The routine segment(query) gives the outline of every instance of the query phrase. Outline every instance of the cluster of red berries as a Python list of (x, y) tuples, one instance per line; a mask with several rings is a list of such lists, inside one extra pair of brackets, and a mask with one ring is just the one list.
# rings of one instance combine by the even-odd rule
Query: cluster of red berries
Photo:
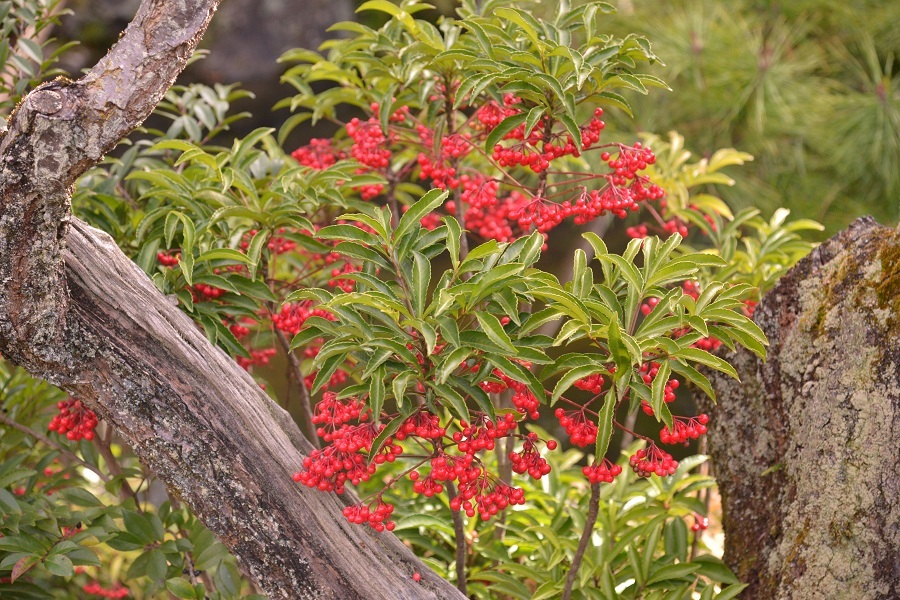
[(200, 283), (194, 285), (192, 290), (195, 301), (210, 300), (217, 299), (226, 293), (226, 290), (212, 286)]
[(420, 475), (418, 471), (412, 471), (409, 475), (410, 480), (414, 481), (413, 488), (414, 492), (421, 494), (427, 497), (432, 497), (437, 494), (442, 493), (444, 489), (443, 485), (441, 484), (430, 475), (424, 479), (420, 479)]
[(334, 445), (329, 445), (321, 450), (313, 450), (309, 456), (304, 459), (303, 464), (304, 470), (294, 473), (293, 477), (294, 481), (311, 488), (315, 488), (321, 491), (334, 491), (339, 494), (343, 493), (345, 489), (344, 485), (349, 480), (352, 484), (357, 485), (362, 481), (368, 481), (376, 468), (374, 464), (366, 465), (365, 457), (360, 453), (340, 452)]
[(366, 421), (369, 417), (369, 413), (361, 414), (364, 408), (364, 404), (356, 398), (351, 398), (344, 402), (337, 399), (337, 394), (327, 390), (323, 395), (323, 399), (316, 405), (312, 421), (315, 424), (327, 426), (317, 428), (316, 434), (326, 441), (331, 441), (342, 435), (335, 433), (339, 427), (353, 420)]
[(504, 119), (522, 112), (515, 106), (521, 103), (521, 99), (512, 94), (505, 94), (503, 98), (503, 104), (502, 106), (495, 101), (491, 100), (483, 104), (476, 110), (475, 115), (476, 127), (488, 131), (493, 131)]
[(326, 310), (319, 308), (314, 308), (312, 302), (307, 300), (299, 303), (288, 303), (282, 306), (281, 310), (277, 313), (272, 315), (272, 322), (275, 328), (295, 336), (302, 329), (307, 319), (311, 317), (320, 317), (329, 320), (335, 320), (334, 316)]
[(585, 407), (577, 410), (566, 411), (562, 408), (557, 408), (555, 414), (560, 424), (565, 430), (572, 444), (581, 447), (585, 447), (595, 443), (598, 433), (597, 425), (591, 419), (586, 416)]
[(709, 521), (708, 518), (696, 513), (694, 515), (695, 522), (691, 525), (691, 530), (696, 533), (707, 529), (709, 525)]
[(360, 163), (374, 169), (384, 169), (390, 165), (391, 153), (387, 146), (387, 138), (381, 128), (378, 118), (373, 116), (364, 122), (354, 117), (346, 126), (347, 134), (354, 142), (351, 148), (351, 156)]
[[(455, 189), (460, 186), (461, 178), (457, 178), (457, 169), (453, 166), (457, 160), (466, 156), (472, 150), (471, 133), (444, 136), (440, 141), (438, 147), (434, 148), (433, 157), (423, 152), (418, 155), (417, 162), (420, 169), (419, 178), (424, 179), (430, 178), (435, 187), (443, 189)], [(424, 131), (420, 131), (420, 137), (432, 133), (423, 127)]]
[(450, 503), (451, 510), (458, 511), (462, 510), (470, 518), (474, 517), (477, 512), (481, 519), (485, 521), (511, 505), (522, 505), (525, 501), (523, 489), (510, 486), (494, 478), (490, 473), (483, 469), (476, 468), (459, 477), (458, 494)]
[(171, 267), (177, 265), (181, 257), (180, 253), (170, 254), (166, 252), (161, 251), (157, 253), (157, 261), (162, 265), (167, 267)]
[(366, 505), (361, 503), (356, 505), (346, 507), (342, 510), (344, 515), (351, 523), (360, 524), (367, 524), (375, 530), (379, 532), (384, 531), (393, 531), (395, 527), (395, 523), (390, 520), (394, 507), (392, 504), (384, 502), (380, 495), (370, 504)]
[(236, 357), (236, 360), (243, 369), (248, 370), (252, 367), (257, 366), (265, 366), (269, 364), (270, 360), (276, 353), (276, 348), (262, 348), (258, 349), (253, 349), (249, 350), (250, 358), (240, 356)]
[[(538, 480), (543, 476), (551, 473), (551, 468), (548, 462), (541, 455), (536, 446), (538, 439), (537, 433), (529, 433), (526, 436), (521, 452), (510, 452), (508, 456), (512, 464), (512, 470), (516, 473), (521, 474), (528, 473), (533, 479)], [(554, 450), (556, 447), (556, 442), (551, 440), (546, 443), (548, 450)]]
[(575, 381), (574, 386), (579, 389), (591, 392), (598, 395), (602, 390), (605, 380), (601, 374), (597, 373)]
[(125, 598), (130, 595), (130, 591), (125, 587), (120, 584), (116, 584), (116, 586), (108, 589), (103, 587), (97, 582), (92, 582), (82, 586), (82, 591), (86, 594), (109, 598)]
[(317, 170), (323, 170), (333, 165), (338, 161), (346, 157), (344, 153), (333, 146), (331, 139), (321, 139), (313, 138), (307, 145), (299, 148), (290, 155), (302, 165)]
[(54, 416), (48, 426), (48, 430), (53, 431), (61, 435), (65, 435), (68, 440), (77, 441), (84, 439), (89, 441), (95, 438), (95, 429), (98, 423), (98, 419), (94, 411), (84, 405), (79, 399), (71, 398), (57, 403), (58, 414)]
[(583, 467), (582, 472), (591, 484), (602, 483), (612, 483), (615, 477), (622, 472), (622, 468), (617, 464), (613, 463), (604, 457), (601, 461), (592, 465)]
[(671, 455), (662, 450), (652, 442), (648, 447), (640, 450), (630, 457), (629, 462), (632, 469), (639, 477), (646, 477), (655, 474), (661, 477), (671, 475), (674, 473), (678, 466), (678, 462), (673, 459)]
[(345, 292), (352, 292), (355, 287), (356, 283), (353, 279), (347, 278), (346, 275), (363, 271), (361, 266), (346, 262), (342, 268), (335, 268), (331, 270), (331, 278), (328, 283), (329, 287), (338, 288)]
[[(503, 373), (499, 369), (495, 369), (492, 374), (499, 379), (499, 382), (484, 382), (479, 385), (485, 390), (490, 393), (499, 393), (509, 389), (514, 391), (511, 401), (517, 411), (535, 420), (539, 418), (539, 414), (538, 410), (540, 403), (536, 396), (530, 391), (526, 385), (510, 378)], [(530, 365), (523, 364), (526, 368)]]
[(399, 441), (405, 440), (407, 436), (414, 436), (425, 439), (432, 439), (434, 440), (443, 438), (446, 432), (445, 428), (440, 426), (440, 418), (436, 415), (426, 410), (420, 410), (415, 413), (406, 419), (395, 434), (394, 438)]
[(519, 140), (516, 144), (507, 147), (500, 144), (494, 145), (492, 157), (500, 166), (525, 166), (537, 173), (547, 170), (552, 161), (565, 155), (580, 156), (581, 152), (588, 149), (599, 140), (601, 131), (605, 128), (605, 123), (599, 118), (603, 113), (602, 108), (597, 108), (589, 122), (580, 128), (582, 136), (582, 142), (580, 148), (569, 134), (558, 134), (547, 130), (547, 118), (538, 122), (526, 137), (524, 124), (519, 125), (504, 136), (504, 140)]
[(494, 450), (496, 439), (506, 437), (518, 427), (513, 413), (506, 413), (494, 423), (486, 415), (478, 414), (471, 424), (462, 422), (460, 431), (454, 432), (452, 438), (456, 443), (459, 451), (472, 456), (476, 453), (483, 450)]
[(709, 416), (705, 414), (701, 414), (696, 417), (691, 418), (674, 416), (672, 431), (667, 427), (663, 428), (660, 433), (660, 441), (665, 444), (677, 444), (682, 443), (687, 444), (689, 439), (696, 439), (707, 432), (707, 425), (709, 421)]

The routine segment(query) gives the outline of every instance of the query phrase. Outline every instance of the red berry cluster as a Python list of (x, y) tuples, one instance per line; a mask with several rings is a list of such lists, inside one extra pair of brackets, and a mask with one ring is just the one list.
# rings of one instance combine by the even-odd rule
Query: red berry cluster
[(247, 370), (255, 366), (265, 366), (269, 364), (270, 360), (276, 353), (275, 348), (263, 348), (259, 349), (251, 349), (249, 352), (251, 356), (247, 358), (240, 356), (235, 359), (241, 367)]
[(477, 512), (482, 520), (486, 521), (491, 517), (511, 505), (520, 505), (525, 503), (524, 493), (522, 489), (510, 486), (497, 479), (484, 469), (480, 468), (472, 468), (459, 477), (458, 494), (450, 503), (451, 510), (458, 511), (463, 510), (469, 518), (473, 518)]
[(299, 148), (290, 155), (302, 165), (317, 170), (323, 170), (333, 165), (338, 161), (346, 157), (345, 153), (335, 148), (334, 148), (330, 139), (322, 139), (312, 138), (308, 145)]
[(622, 472), (621, 466), (613, 463), (604, 457), (603, 460), (592, 465), (583, 467), (582, 472), (591, 484), (602, 483), (612, 483), (615, 477)]
[(162, 265), (167, 267), (171, 267), (177, 265), (181, 257), (180, 253), (170, 254), (166, 252), (161, 251), (157, 253), (157, 261)]
[(400, 442), (410, 435), (425, 439), (440, 439), (444, 437), (446, 430), (440, 426), (440, 418), (436, 415), (426, 410), (419, 410), (404, 421), (394, 436)]
[(516, 106), (521, 103), (521, 100), (512, 94), (506, 94), (503, 98), (503, 106), (499, 105), (496, 101), (491, 100), (481, 105), (475, 112), (476, 127), (488, 131), (492, 131), (505, 119), (521, 112)]
[(696, 513), (694, 515), (695, 522), (691, 525), (691, 530), (696, 533), (707, 529), (709, 525), (709, 521), (708, 518)]
[(345, 427), (348, 422), (354, 420), (367, 421), (369, 413), (361, 414), (365, 405), (357, 399), (351, 398), (344, 402), (337, 399), (337, 394), (327, 390), (323, 395), (323, 399), (315, 406), (315, 413), (312, 418), (312, 423), (326, 426), (317, 428), (316, 434), (327, 442), (343, 436), (337, 433), (340, 427)]
[(307, 300), (299, 303), (288, 303), (283, 305), (279, 313), (273, 314), (271, 318), (274, 327), (291, 335), (295, 335), (302, 329), (304, 324), (308, 318), (315, 316), (330, 320), (335, 320), (334, 316), (323, 309), (313, 307), (312, 301)]
[(200, 283), (198, 283), (193, 286), (193, 295), (195, 301), (211, 300), (219, 298), (226, 293), (226, 290)]
[(629, 462), (632, 469), (639, 477), (646, 477), (655, 474), (661, 477), (673, 474), (678, 466), (678, 462), (673, 459), (671, 455), (662, 450), (652, 442), (647, 448), (639, 450), (629, 458)]
[(384, 502), (379, 494), (373, 502), (367, 505), (361, 503), (353, 506), (348, 506), (343, 509), (343, 514), (351, 523), (360, 524), (366, 524), (379, 532), (387, 530), (392, 532), (395, 527), (395, 523), (390, 520), (394, 507), (392, 504)]
[(663, 428), (660, 433), (660, 441), (665, 444), (677, 444), (682, 443), (687, 444), (689, 439), (696, 439), (707, 432), (706, 426), (709, 421), (709, 416), (705, 414), (701, 414), (696, 417), (691, 418), (674, 416), (673, 421), (673, 431), (667, 427)]
[(383, 169), (390, 165), (391, 153), (387, 146), (387, 138), (381, 128), (378, 118), (374, 116), (364, 121), (354, 117), (346, 126), (347, 133), (354, 143), (351, 147), (351, 156), (360, 163), (374, 169)]
[(523, 449), (519, 452), (514, 451), (509, 453), (509, 458), (512, 464), (512, 469), (515, 473), (522, 474), (527, 473), (534, 479), (539, 479), (544, 475), (549, 474), (551, 470), (549, 463), (542, 457), (535, 444), (538, 440), (537, 434), (533, 433), (528, 433), (523, 444)]
[(82, 591), (86, 594), (109, 598), (127, 598), (130, 594), (129, 588), (124, 587), (120, 584), (116, 584), (116, 586), (108, 589), (103, 587), (97, 582), (92, 582), (82, 586)]
[(54, 416), (48, 426), (48, 430), (53, 431), (61, 435), (65, 435), (67, 439), (74, 441), (84, 439), (89, 441), (95, 438), (95, 428), (98, 423), (98, 419), (94, 411), (84, 405), (79, 399), (71, 398), (57, 403), (58, 414)]
[(494, 450), (496, 439), (506, 437), (518, 427), (513, 413), (506, 413), (495, 423), (482, 414), (477, 415), (471, 424), (467, 423), (461, 423), (462, 429), (454, 433), (452, 438), (457, 444), (458, 450), (466, 454), (471, 455), (483, 450)]
[(592, 419), (588, 418), (584, 407), (578, 410), (567, 411), (562, 408), (557, 408), (555, 414), (560, 424), (566, 431), (572, 444), (581, 447), (585, 447), (595, 443), (598, 432), (597, 426)]
[(575, 381), (574, 385), (576, 388), (591, 392), (598, 395), (602, 390), (605, 380), (601, 374), (597, 373)]

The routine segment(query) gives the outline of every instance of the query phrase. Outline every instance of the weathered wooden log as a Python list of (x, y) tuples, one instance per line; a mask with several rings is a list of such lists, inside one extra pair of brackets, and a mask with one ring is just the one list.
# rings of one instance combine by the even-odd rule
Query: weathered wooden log
[[(311, 447), (291, 420), (233, 360), (211, 345), (186, 315), (157, 291), (150, 280), (120, 252), (110, 237), (69, 216), (70, 192), (75, 180), (148, 116), (186, 63), (218, 5), (218, 0), (145, 0), (127, 31), (99, 64), (79, 81), (48, 83), (30, 94), (9, 121), (9, 130), (0, 141), (0, 351), (8, 359), (84, 400), (116, 429), (146, 465), (231, 549), (245, 569), (272, 598), (396, 599), (462, 598), (455, 588), (429, 570), (393, 536), (350, 525), (341, 514), (342, 504), (336, 497), (297, 486), (290, 477)], [(412, 581), (414, 571), (422, 574), (421, 583)]]
[(880, 226), (870, 218), (857, 220), (850, 228), (821, 245), (786, 274), (759, 304), (755, 318), (770, 340), (769, 358), (764, 364), (746, 351), (726, 357), (739, 369), (741, 383), (717, 375), (713, 381), (720, 402), (714, 412), (710, 434), (711, 450), (722, 495), (726, 538), (725, 559), (741, 580), (751, 585), (741, 597), (757, 599), (819, 600), (824, 599), (884, 600), (900, 598), (900, 231)]

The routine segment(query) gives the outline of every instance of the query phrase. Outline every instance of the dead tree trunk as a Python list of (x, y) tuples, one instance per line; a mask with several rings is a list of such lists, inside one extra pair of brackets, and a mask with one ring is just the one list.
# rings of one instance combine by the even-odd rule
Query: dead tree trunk
[(726, 539), (725, 559), (741, 580), (750, 584), (744, 595), (756, 599), (829, 599), (884, 600), (900, 598), (900, 268), (900, 231), (882, 227), (869, 218), (856, 221), (848, 230), (827, 241), (791, 270), (760, 303), (755, 318), (770, 340), (770, 355), (765, 365), (746, 351), (728, 357), (741, 374), (742, 383), (716, 376), (714, 383), (719, 398), (710, 438), (723, 504)]
[[(8, 132), (0, 140), (0, 351), (7, 358), (81, 398), (110, 422), (149, 468), (225, 542), (253, 578), (273, 598), (397, 599), (462, 597), (452, 586), (429, 571), (391, 534), (374, 535), (345, 521), (338, 498), (296, 486), (290, 479), (310, 447), (288, 416), (226, 355), (209, 344), (192, 322), (156, 290), (148, 278), (119, 251), (111, 238), (70, 217), (69, 193), (77, 178), (147, 117), (186, 63), (213, 14), (219, 0), (146, 0), (119, 41), (96, 67), (78, 82), (53, 82), (32, 92), (10, 119)], [(423, 573), (421, 584), (411, 581), (415, 571)]]

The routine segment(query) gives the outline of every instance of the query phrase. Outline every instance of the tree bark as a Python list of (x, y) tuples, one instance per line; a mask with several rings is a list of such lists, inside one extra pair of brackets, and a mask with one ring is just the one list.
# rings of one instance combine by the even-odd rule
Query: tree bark
[[(208, 343), (196, 326), (153, 286), (152, 282), (118, 250), (112, 238), (69, 216), (70, 191), (77, 178), (146, 118), (185, 65), (217, 7), (218, 0), (145, 0), (127, 30), (105, 58), (78, 82), (57, 81), (41, 86), (29, 95), (9, 121), (9, 130), (0, 141), (0, 350), (6, 358), (84, 400), (129, 443), (144, 463), (229, 547), (250, 575), (273, 598), (397, 599), (461, 597), (452, 586), (431, 572), (391, 534), (376, 534), (350, 524), (342, 517), (339, 498), (297, 486), (290, 477), (311, 447), (291, 420), (230, 357)], [(420, 584), (411, 580), (414, 571), (423, 574)]]
[(741, 580), (750, 584), (744, 594), (747, 598), (809, 600), (845, 598), (881, 600), (900, 598), (900, 333), (900, 231), (879, 226), (870, 218), (857, 220), (849, 229), (823, 244), (793, 268), (761, 302), (754, 317), (772, 344), (766, 364), (745, 351), (726, 357), (739, 371), (742, 383), (717, 375), (713, 381), (719, 400), (710, 429), (712, 453), (722, 496), (726, 539), (725, 560)]

